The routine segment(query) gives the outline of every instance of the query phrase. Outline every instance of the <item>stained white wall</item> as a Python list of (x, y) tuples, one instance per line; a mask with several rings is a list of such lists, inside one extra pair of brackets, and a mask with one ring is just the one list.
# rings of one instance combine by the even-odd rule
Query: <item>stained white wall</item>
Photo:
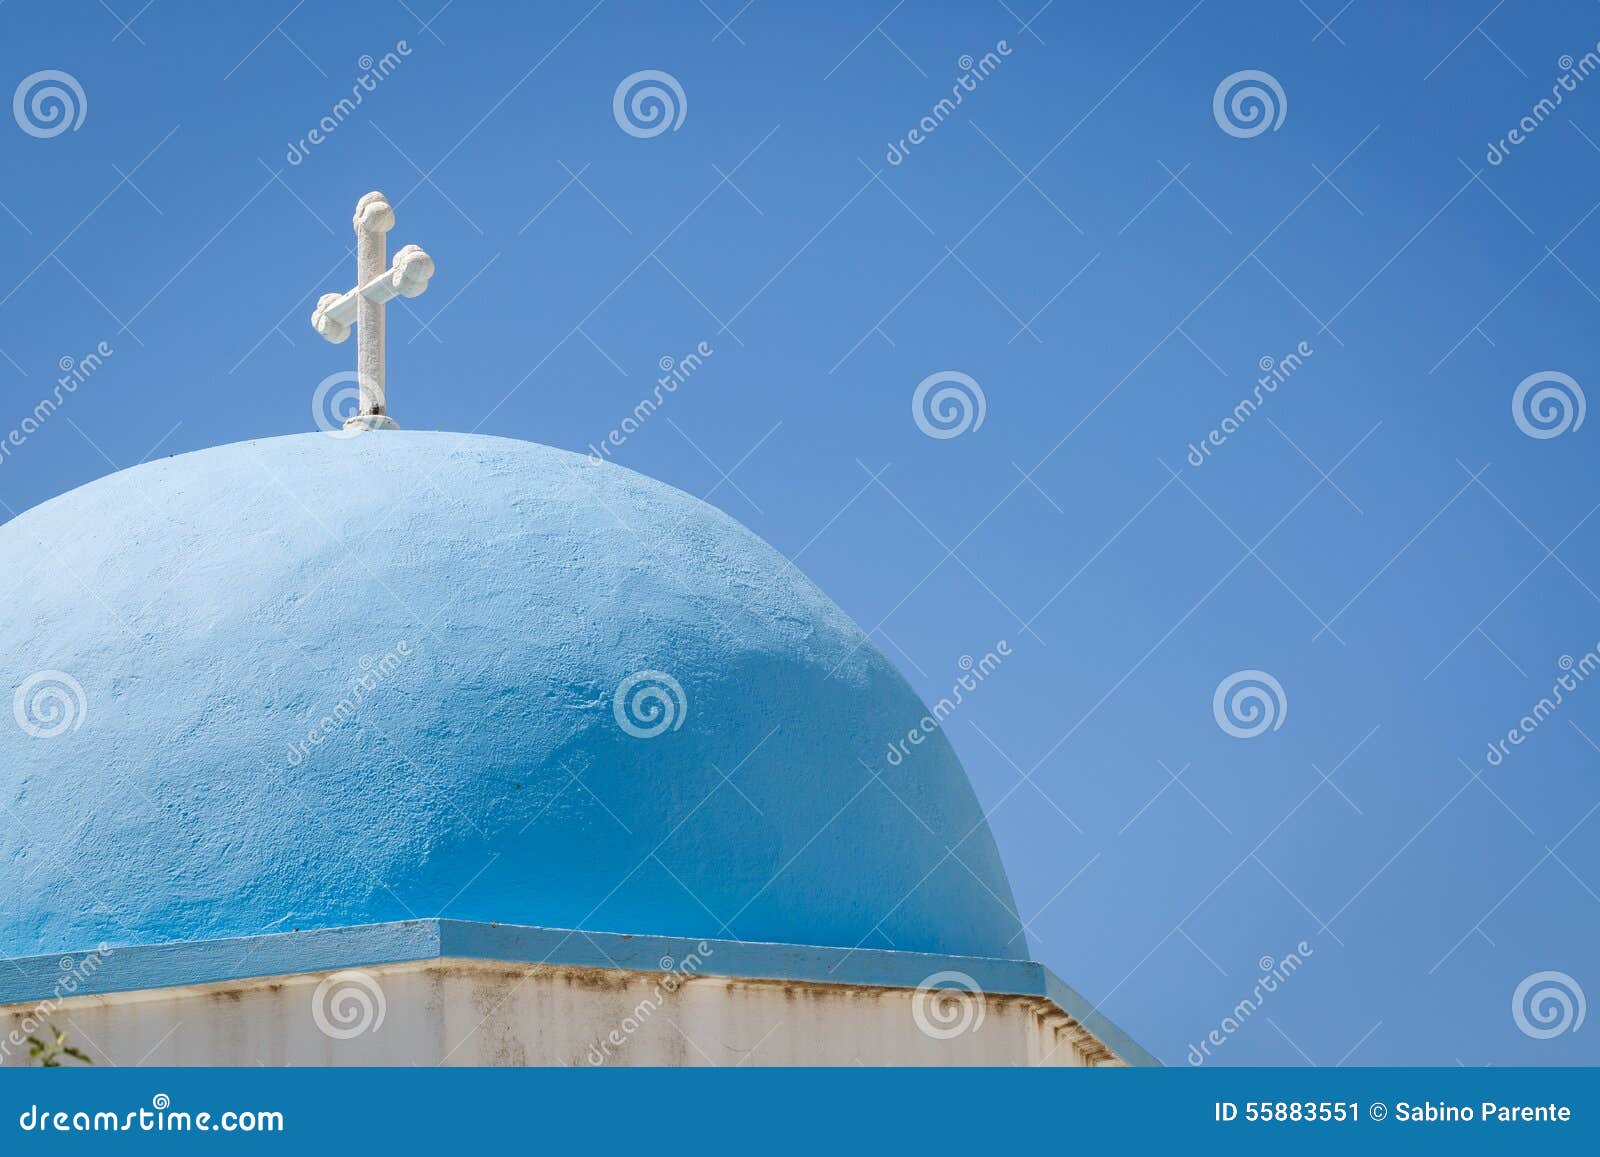
[[(948, 993), (936, 998), (914, 990), (737, 980), (719, 977), (433, 959), (343, 973), (291, 975), (191, 988), (70, 998), (49, 1011), (47, 1021), (99, 1064), (204, 1065), (728, 1065), (1073, 1065), (1118, 1063), (1098, 1042), (1054, 1005), (1038, 998)], [(0, 1064), (28, 1064), (27, 1049), (11, 1043), (37, 1017), (33, 1005), (0, 1007)]]

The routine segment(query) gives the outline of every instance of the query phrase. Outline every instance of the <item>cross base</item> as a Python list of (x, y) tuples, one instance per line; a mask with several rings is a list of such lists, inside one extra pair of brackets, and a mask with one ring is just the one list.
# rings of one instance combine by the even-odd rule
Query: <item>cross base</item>
[(375, 430), (396, 430), (400, 429), (397, 423), (386, 414), (363, 413), (347, 418), (342, 426), (345, 431), (360, 432)]

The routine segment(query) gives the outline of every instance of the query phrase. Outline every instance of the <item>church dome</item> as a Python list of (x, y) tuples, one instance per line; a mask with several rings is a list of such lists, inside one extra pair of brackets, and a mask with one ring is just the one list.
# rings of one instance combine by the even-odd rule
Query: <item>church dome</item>
[(387, 431), (349, 437), (309, 434), (241, 443), (137, 466), (76, 489), (0, 526), (1, 648), (16, 718), (0, 728), (0, 863), (5, 866), (0, 955), (17, 956), (439, 917), (584, 930), (1025, 958), (1025, 945), (998, 850), (955, 753), (938, 730), (892, 767), (884, 752), (927, 714), (915, 693), (863, 633), (783, 557), (715, 508), (628, 470), (543, 446), (483, 436)]

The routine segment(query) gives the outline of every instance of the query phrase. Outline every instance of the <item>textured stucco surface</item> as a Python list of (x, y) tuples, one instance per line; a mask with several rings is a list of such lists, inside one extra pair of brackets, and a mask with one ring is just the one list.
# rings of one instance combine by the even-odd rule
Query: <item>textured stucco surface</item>
[[(0, 725), (0, 954), (13, 956), (442, 916), (532, 925), (1018, 958), (1026, 952), (1000, 858), (958, 760), (941, 734), (892, 769), (881, 754), (925, 712), (913, 691), (851, 621), (780, 556), (721, 512), (623, 468), (504, 438), (384, 431), (345, 439), (313, 434), (242, 443), (139, 466), (69, 492), (0, 526), (0, 657), (9, 691), (39, 670), (65, 670), (84, 687), (82, 724), (50, 739)], [(632, 671), (668, 671), (688, 697), (682, 726), (649, 740), (627, 734), (613, 717), (612, 693)], [(344, 721), (296, 762), (289, 750), (404, 641), (407, 652)]]

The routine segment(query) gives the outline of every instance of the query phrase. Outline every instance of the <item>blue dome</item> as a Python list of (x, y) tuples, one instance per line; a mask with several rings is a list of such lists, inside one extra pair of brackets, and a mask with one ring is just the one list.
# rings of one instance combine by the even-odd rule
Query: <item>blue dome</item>
[(883, 752), (926, 714), (918, 697), (862, 632), (784, 558), (712, 506), (622, 468), (518, 440), (387, 431), (348, 438), (312, 434), (241, 443), (135, 467), (74, 490), (0, 526), (0, 574), (8, 591), (0, 641), (16, 718), (0, 728), (0, 863), (5, 865), (0, 955), (14, 956), (437, 917), (618, 932), (1022, 958), (1026, 950), (1003, 865), (968, 780), (942, 732), (891, 768)]

